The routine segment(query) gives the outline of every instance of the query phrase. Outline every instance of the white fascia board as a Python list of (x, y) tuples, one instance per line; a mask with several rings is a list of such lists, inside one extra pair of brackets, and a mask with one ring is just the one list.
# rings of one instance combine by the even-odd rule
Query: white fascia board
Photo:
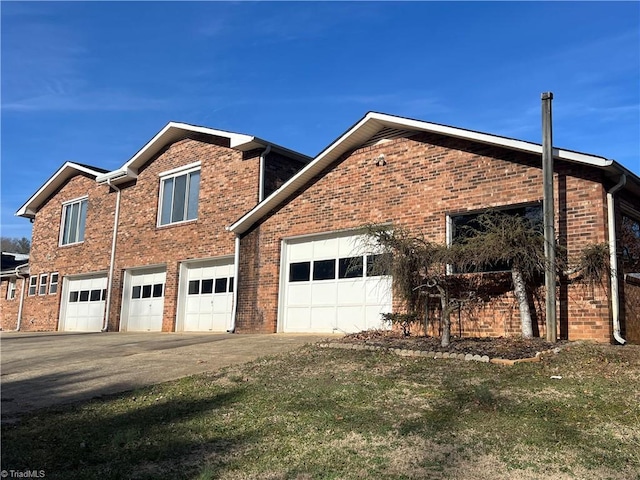
[[(374, 112), (367, 115), (367, 117), (378, 120), (386, 126), (400, 128), (430, 132), (482, 143), (535, 154), (542, 154), (542, 145), (530, 142), (453, 127), (383, 114)], [(553, 148), (554, 157), (558, 159), (577, 162), (599, 167), (606, 167), (611, 165), (613, 161), (602, 157), (563, 149)]]
[[(534, 154), (542, 155), (542, 146), (534, 143), (468, 130), (374, 112), (369, 112), (364, 117), (329, 146), (304, 168), (272, 194), (233, 224), (226, 228), (237, 234), (241, 234), (248, 230), (254, 223), (312, 178), (330, 163), (347, 151), (357, 147), (382, 128), (387, 127), (428, 132), (454, 137)], [(600, 167), (610, 167), (614, 161), (602, 157), (576, 152), (554, 148), (553, 153), (555, 158)]]
[(170, 122), (146, 144), (128, 161), (123, 166), (120, 170), (129, 170), (137, 174), (137, 169), (147, 161), (163, 147), (170, 142), (175, 141), (181, 138), (185, 132), (190, 132), (222, 137), (229, 139), (231, 148), (236, 148), (252, 141), (254, 137), (251, 136), (218, 130), (181, 123), (174, 122)]
[(34, 218), (38, 208), (64, 181), (70, 178), (70, 174), (74, 171), (85, 173), (95, 178), (102, 174), (85, 166), (68, 161), (53, 175), (47, 181), (14, 215), (29, 218)]

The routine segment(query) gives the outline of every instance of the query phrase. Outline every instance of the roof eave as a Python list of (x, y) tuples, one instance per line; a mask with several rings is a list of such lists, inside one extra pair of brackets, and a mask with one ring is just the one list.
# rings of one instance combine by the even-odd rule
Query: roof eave
[(42, 185), (40, 189), (26, 201), (14, 215), (32, 219), (35, 218), (37, 211), (44, 201), (48, 198), (71, 176), (70, 173), (71, 170), (87, 174), (95, 178), (102, 174), (100, 172), (76, 163), (67, 161)]

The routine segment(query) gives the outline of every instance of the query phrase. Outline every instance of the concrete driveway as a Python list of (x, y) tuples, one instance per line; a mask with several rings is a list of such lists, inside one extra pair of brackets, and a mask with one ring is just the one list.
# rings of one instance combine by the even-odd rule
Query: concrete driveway
[(39, 333), (3, 332), (0, 337), (1, 391), (2, 422), (12, 422), (22, 413), (49, 406), (74, 402), (154, 384), (253, 360), (259, 357), (289, 351), (308, 343), (316, 343), (328, 335), (273, 334), (257, 335), (175, 333), (61, 333), (55, 332)]

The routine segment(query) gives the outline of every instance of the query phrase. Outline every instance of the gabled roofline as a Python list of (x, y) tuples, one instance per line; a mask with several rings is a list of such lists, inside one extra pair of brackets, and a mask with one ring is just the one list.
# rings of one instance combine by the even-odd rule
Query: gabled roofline
[[(97, 177), (96, 181), (101, 184), (110, 183), (117, 184), (136, 179), (139, 169), (163, 148), (170, 143), (184, 139), (190, 134), (199, 134), (227, 138), (230, 143), (230, 148), (242, 151), (247, 151), (258, 148), (266, 148), (270, 143), (253, 136), (176, 122), (170, 122), (159, 132), (119, 169), (104, 174)], [(307, 164), (312, 158), (299, 153), (271, 143), (273, 149)]]
[[(297, 190), (306, 184), (326, 167), (346, 152), (357, 148), (373, 135), (385, 127), (389, 128), (413, 130), (417, 132), (428, 132), (485, 144), (538, 155), (542, 155), (542, 145), (534, 143), (475, 131), (396, 116), (375, 112), (368, 112), (365, 116), (351, 127), (320, 153), (310, 163), (264, 200), (226, 229), (237, 234), (243, 234), (256, 222), (281, 203)], [(557, 159), (607, 169), (613, 166), (616, 170), (621, 172), (623, 167), (612, 160), (603, 157), (557, 148), (553, 148), (553, 155)]]
[(46, 181), (34, 195), (30, 197), (27, 201), (14, 215), (28, 218), (35, 218), (37, 211), (46, 200), (61, 186), (70, 178), (80, 173), (86, 174), (94, 178), (105, 173), (105, 170), (98, 168), (73, 162), (67, 161)]

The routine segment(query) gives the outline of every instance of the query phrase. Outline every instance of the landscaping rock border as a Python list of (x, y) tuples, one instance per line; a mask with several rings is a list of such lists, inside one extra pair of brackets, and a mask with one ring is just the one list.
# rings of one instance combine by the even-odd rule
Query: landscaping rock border
[(473, 361), (511, 366), (520, 363), (533, 363), (542, 361), (542, 355), (552, 354), (556, 354), (561, 351), (561, 347), (556, 347), (552, 349), (538, 352), (535, 357), (530, 357), (518, 359), (491, 358), (486, 355), (454, 353), (419, 350), (413, 350), (361, 344), (353, 343), (339, 343), (328, 342), (316, 344), (320, 348), (327, 348), (353, 350), (386, 351), (404, 357), (422, 357), (436, 359), (451, 359), (467, 361)]

